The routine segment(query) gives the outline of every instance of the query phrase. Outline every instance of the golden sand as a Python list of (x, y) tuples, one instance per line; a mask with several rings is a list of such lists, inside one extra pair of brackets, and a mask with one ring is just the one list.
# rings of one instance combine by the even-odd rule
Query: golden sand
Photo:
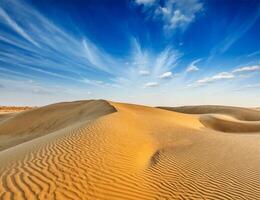
[(19, 106), (0, 106), (0, 114), (4, 113), (17, 112), (28, 110), (32, 109), (32, 107), (25, 106), (21, 107)]
[[(253, 133), (244, 128), (238, 135), (238, 129), (252, 123), (257, 124), (257, 114), (241, 114), (241, 110), (234, 112), (240, 115), (227, 112), (205, 112), (201, 115), (195, 113), (189, 114), (142, 106), (110, 102), (100, 100), (96, 101), (84, 101), (56, 104), (27, 111), (0, 119), (0, 136), (8, 138), (12, 141), (12, 145), (2, 143), (2, 151), (0, 151), (0, 199), (99, 199), (205, 199), (236, 199), (256, 200), (260, 198), (260, 130), (256, 128)], [(215, 126), (222, 126), (222, 120), (240, 124), (234, 133), (231, 128), (225, 132), (216, 130)], [(232, 118), (220, 116), (229, 114)], [(224, 127), (234, 126), (232, 124), (228, 124)], [(214, 119), (214, 127), (210, 120)], [(255, 122), (245, 121), (250, 119)]]

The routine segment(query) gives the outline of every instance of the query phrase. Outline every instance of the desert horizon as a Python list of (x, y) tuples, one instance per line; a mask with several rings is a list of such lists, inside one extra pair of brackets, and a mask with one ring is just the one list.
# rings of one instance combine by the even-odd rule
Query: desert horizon
[(260, 17), (260, 0), (79, 0), (0, 0), (0, 200), (260, 200)]

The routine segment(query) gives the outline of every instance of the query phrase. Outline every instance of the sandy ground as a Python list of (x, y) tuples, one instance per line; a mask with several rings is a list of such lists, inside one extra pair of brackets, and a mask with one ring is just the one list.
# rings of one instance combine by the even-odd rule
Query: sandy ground
[(231, 107), (217, 107), (207, 106), (194, 109), (194, 107), (176, 112), (176, 108), (166, 108), (173, 111), (149, 107), (96, 100), (61, 103), (0, 117), (0, 137), (7, 138), (1, 140), (0, 163), (0, 199), (108, 199), (216, 199), (255, 200), (260, 199), (260, 133), (259, 124), (260, 112), (248, 109)]
[(3, 114), (15, 112), (19, 112), (32, 109), (32, 107), (27, 107), (29, 106), (24, 107), (14, 106), (0, 106), (0, 114)]

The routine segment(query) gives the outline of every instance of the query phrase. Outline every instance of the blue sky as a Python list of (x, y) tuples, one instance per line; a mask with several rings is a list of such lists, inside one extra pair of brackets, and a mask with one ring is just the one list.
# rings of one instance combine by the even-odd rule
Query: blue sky
[(82, 99), (104, 99), (150, 105), (184, 105), (213, 104), (247, 106), (259, 106), (260, 92), (260, 2), (256, 0), (245, 1), (213, 0), (208, 1), (196, 0), (134, 0), (130, 1), (122, 0), (88, 0), (84, 1), (52, 0), (39, 1), (33, 0), (1, 0), (0, 8), (0, 105), (42, 105), (62, 101), (68, 101)]

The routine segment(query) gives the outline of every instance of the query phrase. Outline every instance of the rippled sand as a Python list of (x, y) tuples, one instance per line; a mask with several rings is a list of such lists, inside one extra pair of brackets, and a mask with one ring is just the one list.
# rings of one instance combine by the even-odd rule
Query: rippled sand
[(260, 199), (260, 132), (258, 118), (259, 111), (252, 113), (250, 109), (246, 110), (246, 114), (238, 108), (230, 108), (236, 111), (222, 111), (192, 112), (188, 114), (156, 108), (96, 100), (98, 101), (82, 101), (56, 104), (19, 113), (0, 118), (0, 138), (2, 151), (0, 151), (0, 199), (109, 199), (230, 199), (250, 199), (255, 200)]

